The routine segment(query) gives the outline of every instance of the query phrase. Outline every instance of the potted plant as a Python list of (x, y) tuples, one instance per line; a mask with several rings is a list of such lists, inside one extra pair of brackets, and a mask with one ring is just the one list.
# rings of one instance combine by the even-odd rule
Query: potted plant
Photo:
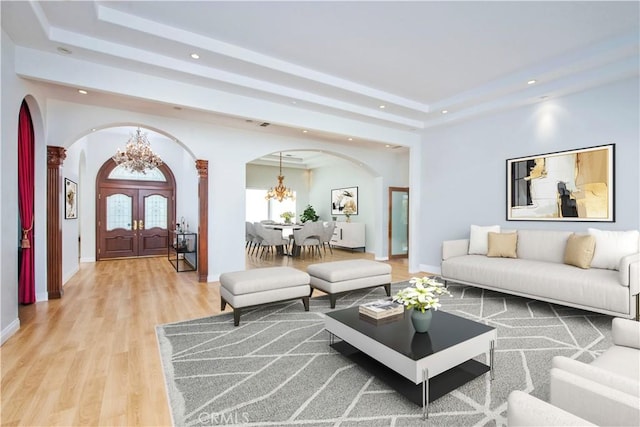
[(315, 210), (311, 205), (307, 205), (307, 206), (300, 217), (300, 222), (304, 223), (308, 221), (314, 222), (318, 220), (319, 216), (317, 215)]
[(447, 295), (451, 296), (451, 293), (446, 289), (444, 284), (431, 277), (426, 276), (422, 278), (414, 277), (408, 282), (413, 286), (402, 289), (394, 296), (393, 300), (401, 303), (408, 309), (412, 309), (411, 318), (413, 324), (416, 332), (426, 332), (430, 325), (432, 314), (431, 309), (436, 310), (442, 305), (439, 302), (439, 296), (443, 295)]
[(280, 217), (284, 219), (286, 224), (290, 224), (293, 217), (295, 217), (295, 215), (294, 213), (290, 211), (287, 211), (280, 214)]

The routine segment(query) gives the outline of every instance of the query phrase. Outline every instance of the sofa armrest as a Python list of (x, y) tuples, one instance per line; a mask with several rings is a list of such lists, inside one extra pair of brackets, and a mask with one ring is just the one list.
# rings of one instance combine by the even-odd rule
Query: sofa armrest
[(620, 318), (614, 318), (612, 322), (612, 329), (613, 343), (616, 345), (634, 348), (640, 350), (640, 322), (632, 320)]
[(508, 397), (507, 424), (510, 427), (526, 427), (549, 426), (594, 426), (594, 424), (528, 394), (524, 392), (515, 390), (511, 392)]
[(637, 397), (607, 386), (600, 383), (558, 368), (552, 368), (550, 374), (550, 403), (562, 409), (597, 425), (634, 426), (640, 425), (640, 402)]
[(442, 261), (452, 257), (467, 255), (469, 247), (469, 239), (462, 239), (458, 240), (453, 240), (443, 241), (442, 248)]
[(624, 256), (620, 261), (618, 271), (619, 269), (619, 277), (621, 285), (629, 287), (631, 295), (635, 295), (640, 293), (640, 253)]
[(595, 366), (562, 356), (555, 356), (552, 360), (552, 368), (562, 370), (609, 388), (617, 390), (623, 393), (638, 397), (640, 392), (638, 388), (638, 382), (602, 368)]

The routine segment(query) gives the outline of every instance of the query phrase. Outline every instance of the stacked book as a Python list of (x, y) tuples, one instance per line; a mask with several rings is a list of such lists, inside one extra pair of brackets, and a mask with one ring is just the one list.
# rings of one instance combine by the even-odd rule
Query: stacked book
[(376, 320), (385, 319), (396, 316), (401, 316), (404, 312), (404, 306), (391, 300), (379, 300), (371, 302), (359, 306), (359, 312), (360, 314)]

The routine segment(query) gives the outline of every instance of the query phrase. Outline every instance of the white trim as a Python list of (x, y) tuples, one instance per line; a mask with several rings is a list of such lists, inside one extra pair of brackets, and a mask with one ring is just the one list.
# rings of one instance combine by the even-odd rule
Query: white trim
[(67, 276), (63, 278), (63, 287), (79, 270), (79, 265), (76, 265), (75, 269), (67, 274)]
[(0, 336), (0, 345), (4, 344), (6, 340), (7, 340), (17, 332), (20, 328), (20, 322), (19, 318), (16, 318), (4, 329), (1, 331)]
[(47, 301), (49, 300), (48, 296), (48, 292), (42, 292), (36, 294), (36, 302), (42, 302)]
[(96, 262), (96, 258), (94, 257), (81, 257), (80, 260), (81, 263), (94, 263)]

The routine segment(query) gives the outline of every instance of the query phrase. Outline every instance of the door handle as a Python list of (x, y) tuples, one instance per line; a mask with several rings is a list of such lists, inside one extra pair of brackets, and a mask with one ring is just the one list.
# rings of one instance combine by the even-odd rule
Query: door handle
[(139, 228), (140, 230), (144, 230), (143, 220), (139, 220)]
[(133, 223), (132, 228), (134, 231), (137, 230), (137, 221), (135, 220), (133, 220)]

